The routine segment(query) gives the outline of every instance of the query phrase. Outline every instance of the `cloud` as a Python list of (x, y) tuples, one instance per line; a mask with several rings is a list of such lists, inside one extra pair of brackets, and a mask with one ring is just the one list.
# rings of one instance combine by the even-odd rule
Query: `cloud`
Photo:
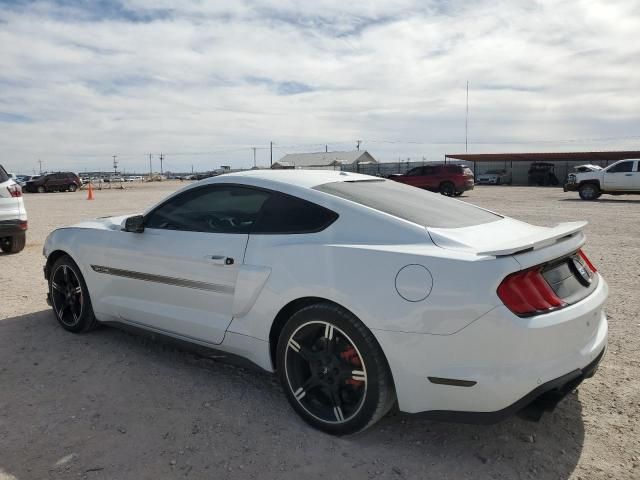
[(222, 164), (253, 165), (252, 146), (258, 146), (258, 163), (268, 162), (268, 142), (276, 142), (275, 158), (292, 151), (353, 148), (357, 139), (380, 160), (435, 158), (464, 149), (465, 87), (469, 79), (469, 139), (471, 152), (515, 150), (584, 150), (632, 148), (640, 126), (639, 70), (640, 46), (635, 40), (640, 29), (640, 10), (635, 0), (593, 1), (385, 1), (292, 0), (219, 2), (142, 0), (84, 2), (62, 1), (0, 2), (0, 122), (5, 166), (14, 171), (31, 170), (39, 157), (51, 168), (107, 168), (113, 153), (127, 170), (147, 170), (149, 153), (166, 153), (168, 169), (213, 168)]

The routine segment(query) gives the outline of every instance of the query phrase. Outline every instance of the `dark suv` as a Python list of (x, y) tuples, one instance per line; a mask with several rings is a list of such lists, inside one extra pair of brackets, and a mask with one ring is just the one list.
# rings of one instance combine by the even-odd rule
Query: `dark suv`
[(34, 180), (28, 181), (24, 187), (25, 191), (34, 193), (36, 192), (41, 193), (57, 191), (66, 191), (75, 192), (82, 184), (81, 180), (75, 173), (69, 172), (59, 172), (43, 175)]
[(473, 172), (468, 168), (461, 165), (449, 164), (444, 164), (440, 165), (429, 165), (416, 167), (403, 174), (390, 175), (389, 179), (417, 187), (433, 191), (437, 191), (446, 196), (459, 196), (465, 191), (474, 189), (474, 179)]

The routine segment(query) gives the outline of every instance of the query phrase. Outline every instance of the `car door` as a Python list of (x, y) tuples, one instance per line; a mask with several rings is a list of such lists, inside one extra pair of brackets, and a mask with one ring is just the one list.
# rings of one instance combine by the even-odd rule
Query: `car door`
[(439, 186), (438, 175), (439, 168), (433, 166), (424, 166), (422, 170), (422, 174), (420, 183), (419, 187), (431, 190), (437, 190)]
[(401, 176), (401, 182), (408, 185), (420, 187), (421, 179), (422, 171), (423, 167), (416, 167), (411, 169)]
[(145, 228), (142, 233), (119, 231), (113, 233), (102, 252), (99, 265), (91, 265), (92, 270), (111, 279), (101, 289), (102, 308), (117, 314), (121, 320), (155, 330), (213, 344), (221, 344), (226, 330), (232, 319), (232, 308), (238, 271), (243, 262), (249, 231), (269, 193), (264, 191), (240, 186), (219, 184), (192, 188), (171, 198), (147, 214), (144, 221)]
[(605, 190), (618, 191), (633, 190), (635, 189), (634, 185), (637, 180), (637, 172), (634, 171), (635, 161), (633, 160), (625, 160), (615, 164), (606, 169), (604, 173), (604, 182)]

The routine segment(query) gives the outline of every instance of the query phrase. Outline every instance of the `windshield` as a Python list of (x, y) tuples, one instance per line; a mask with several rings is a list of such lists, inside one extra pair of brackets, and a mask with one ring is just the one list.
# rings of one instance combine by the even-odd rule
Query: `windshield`
[(478, 225), (499, 220), (503, 217), (470, 204), (390, 180), (368, 180), (360, 181), (333, 182), (313, 187), (316, 190), (333, 195), (427, 227), (438, 228), (457, 228)]

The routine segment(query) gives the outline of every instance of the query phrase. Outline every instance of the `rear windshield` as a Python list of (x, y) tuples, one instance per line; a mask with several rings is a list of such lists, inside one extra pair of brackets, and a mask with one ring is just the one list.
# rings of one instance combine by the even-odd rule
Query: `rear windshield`
[(3, 183), (9, 180), (10, 177), (9, 177), (7, 173), (1, 165), (0, 166), (0, 183)]
[(394, 181), (382, 180), (377, 180), (334, 182), (316, 186), (316, 190), (343, 198), (426, 227), (439, 228), (455, 228), (473, 226), (499, 220), (503, 217), (472, 205), (414, 187), (405, 185)]

